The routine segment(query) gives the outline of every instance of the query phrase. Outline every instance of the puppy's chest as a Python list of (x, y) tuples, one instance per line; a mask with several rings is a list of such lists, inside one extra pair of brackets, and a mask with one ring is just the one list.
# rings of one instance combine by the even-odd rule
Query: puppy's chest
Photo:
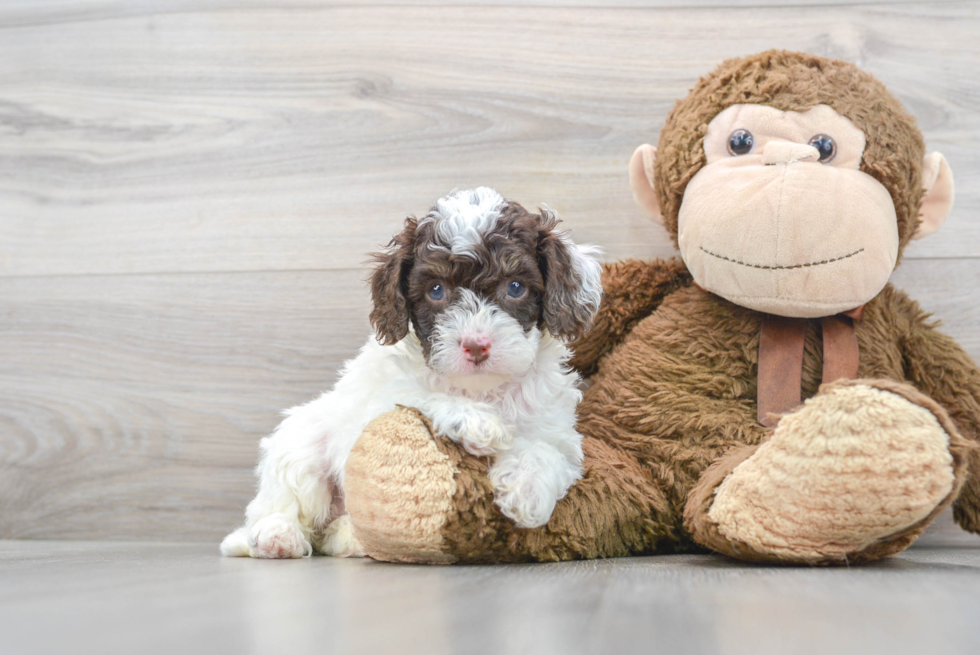
[(565, 411), (573, 415), (577, 397), (572, 390), (554, 389), (551, 385), (535, 384), (536, 380), (526, 380), (521, 384), (505, 385), (498, 389), (478, 394), (457, 393), (456, 397), (461, 403), (476, 402), (490, 407), (494, 413), (511, 425), (520, 427), (531, 426), (553, 414)]

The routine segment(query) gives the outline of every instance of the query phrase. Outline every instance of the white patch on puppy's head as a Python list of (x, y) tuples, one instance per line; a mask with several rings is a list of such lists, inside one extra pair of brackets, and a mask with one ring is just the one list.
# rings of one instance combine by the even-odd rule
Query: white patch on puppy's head
[(434, 224), (437, 240), (429, 243), (431, 249), (447, 249), (454, 255), (473, 256), (475, 248), (483, 243), (483, 236), (496, 222), (500, 216), (500, 211), (505, 202), (504, 198), (496, 191), (488, 187), (479, 187), (475, 189), (458, 190), (438, 200), (435, 207), (420, 222), (420, 227), (430, 223)]

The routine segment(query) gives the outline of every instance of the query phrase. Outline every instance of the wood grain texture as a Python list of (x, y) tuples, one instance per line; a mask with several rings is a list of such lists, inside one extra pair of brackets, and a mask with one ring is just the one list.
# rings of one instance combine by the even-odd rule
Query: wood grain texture
[(365, 9), (388, 6), (470, 6), (509, 7), (513, 6), (601, 8), (606, 9), (629, 8), (697, 8), (834, 6), (860, 4), (921, 4), (921, 0), (867, 0), (857, 3), (852, 0), (521, 0), (394, 0), (168, 0), (144, 2), (133, 2), (126, 0), (3, 0), (0, 4), (0, 26), (35, 26), (45, 24), (100, 20), (112, 18), (209, 11), (266, 10), (285, 11), (354, 6)]
[(69, 534), (79, 538), (214, 538), (238, 521), (253, 490), (252, 469), (257, 459), (257, 441), (276, 425), (280, 410), (310, 399), (332, 384), (335, 370), (361, 346), (369, 333), (367, 300), (361, 271), (194, 275), (0, 279), (0, 499), (0, 535), (21, 538), (52, 538)]
[(214, 544), (104, 543), (0, 541), (0, 650), (6, 653), (69, 653), (77, 655), (204, 653), (288, 653), (292, 655), (465, 654), (605, 655), (609, 654), (854, 655), (968, 655), (980, 651), (980, 549), (918, 549), (869, 566), (849, 570), (749, 565), (707, 555), (682, 555), (534, 565), (488, 566), (396, 566), (364, 560), (323, 558), (277, 561), (217, 558)]
[(433, 200), (454, 187), (487, 184), (530, 206), (546, 201), (560, 211), (581, 240), (602, 243), (611, 257), (666, 255), (672, 251), (665, 234), (634, 207), (626, 182), (626, 163), (637, 144), (654, 139), (671, 104), (721, 59), (773, 47), (789, 47), (852, 60), (881, 77), (918, 117), (932, 147), (944, 150), (958, 178), (958, 205), (946, 229), (909, 249), (908, 257), (978, 256), (980, 247), (980, 148), (980, 83), (974, 71), (980, 58), (980, 20), (975, 3), (948, 2), (889, 6), (714, 9), (646, 9), (297, 6), (281, 11), (203, 3), (176, 13), (147, 4), (134, 17), (118, 3), (89, 18), (3, 29), (0, 50), (0, 275), (33, 275), (351, 268), (394, 231), (405, 214), (425, 211)]
[[(958, 205), (942, 232), (911, 247), (895, 280), (945, 321), (946, 329), (980, 360), (980, 148), (980, 19), (975, 3), (834, 6), (692, 9), (664, 0), (642, 8), (567, 7), (581, 3), (542, 0), (537, 7), (492, 7), (493, 1), (436, 6), (298, 2), (0, 2), (0, 538), (216, 540), (238, 521), (251, 493), (257, 441), (276, 425), (278, 412), (329, 387), (341, 362), (353, 355), (368, 333), (364, 258), (398, 229), (405, 214), (422, 212), (451, 187), (488, 184), (531, 206), (545, 201), (560, 211), (578, 239), (603, 245), (609, 259), (673, 255), (667, 236), (634, 208), (624, 172), (634, 146), (655, 136), (672, 103), (721, 59), (770, 47), (790, 47), (850, 59), (880, 76), (917, 115), (931, 145), (946, 152), (957, 176)], [(980, 542), (943, 524), (938, 538)]]

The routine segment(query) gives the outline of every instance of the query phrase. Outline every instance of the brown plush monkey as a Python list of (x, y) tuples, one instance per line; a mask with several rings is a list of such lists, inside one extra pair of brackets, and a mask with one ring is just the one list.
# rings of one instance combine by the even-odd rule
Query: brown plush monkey
[(369, 555), (385, 560), (435, 562), (541, 561), (683, 551), (703, 547), (748, 560), (823, 564), (868, 561), (902, 550), (951, 502), (961, 527), (980, 533), (980, 371), (954, 341), (936, 331), (916, 304), (886, 282), (908, 240), (936, 231), (953, 205), (951, 170), (938, 152), (927, 156), (915, 122), (877, 80), (848, 63), (777, 50), (723, 63), (671, 111), (657, 148), (640, 146), (630, 165), (634, 195), (674, 236), (683, 260), (617, 263), (605, 267), (603, 303), (593, 329), (577, 343), (574, 363), (591, 381), (579, 410), (586, 471), (542, 529), (519, 530), (495, 509), (485, 463), (431, 432), (425, 418), (410, 408), (386, 414), (369, 425), (348, 462), (346, 494), (355, 534)]

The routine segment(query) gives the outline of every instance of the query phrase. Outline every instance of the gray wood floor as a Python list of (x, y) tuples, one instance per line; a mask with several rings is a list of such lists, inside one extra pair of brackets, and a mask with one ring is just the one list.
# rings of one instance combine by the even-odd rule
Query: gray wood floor
[[(263, 1), (0, 0), (0, 538), (216, 541), (238, 521), (251, 493), (257, 440), (276, 425), (279, 411), (329, 388), (339, 364), (352, 355), (368, 333), (365, 255), (389, 238), (406, 214), (424, 212), (434, 199), (457, 186), (488, 184), (531, 206), (545, 201), (561, 212), (579, 240), (601, 244), (610, 259), (672, 255), (667, 236), (634, 208), (624, 172), (634, 146), (655, 139), (669, 107), (703, 74), (727, 57), (783, 46), (852, 60), (881, 77), (918, 118), (931, 148), (943, 150), (957, 175), (958, 206), (940, 234), (913, 245), (893, 279), (938, 316), (975, 358), (980, 358), (980, 17), (977, 2), (718, 1), (542, 0), (517, 7), (494, 1), (277, 2)], [(946, 523), (944, 539), (979, 544)]]
[(0, 541), (0, 653), (22, 654), (71, 652), (75, 655), (157, 653), (415, 654), (497, 653), (547, 655), (662, 653), (785, 655), (878, 653), (927, 655), (974, 654), (980, 649), (980, 549), (913, 549), (897, 557), (857, 569), (774, 568), (742, 565), (715, 556), (675, 556), (523, 566), (423, 567), (326, 558), (274, 561), (216, 558), (214, 545), (190, 544)]

